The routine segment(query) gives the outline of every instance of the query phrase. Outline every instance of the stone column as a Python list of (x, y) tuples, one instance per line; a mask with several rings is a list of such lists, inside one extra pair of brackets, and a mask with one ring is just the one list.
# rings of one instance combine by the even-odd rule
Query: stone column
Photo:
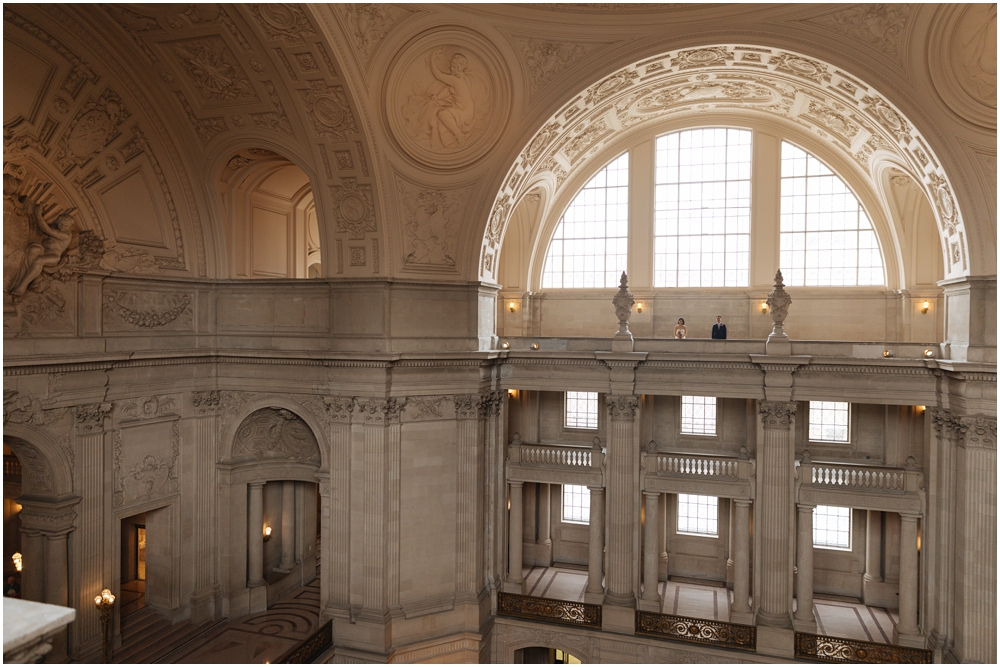
[(659, 611), (661, 597), (658, 590), (659, 550), (659, 537), (658, 498), (660, 494), (653, 492), (645, 492), (644, 559), (642, 601), (648, 604), (641, 605), (648, 611)]
[(894, 626), (893, 639), (894, 643), (900, 644), (905, 635), (913, 636), (919, 633), (917, 625), (917, 598), (918, 566), (917, 533), (917, 522), (920, 516), (912, 514), (901, 514), (900, 543), (899, 614), (899, 622)]
[(759, 403), (759, 413), (763, 429), (763, 441), (758, 448), (758, 486), (756, 523), (761, 551), (759, 562), (761, 570), (759, 575), (760, 591), (755, 590), (755, 602), (759, 597), (757, 620), (758, 625), (785, 628), (791, 627), (790, 613), (792, 564), (790, 560), (793, 510), (792, 483), (794, 444), (792, 430), (797, 403), (765, 400)]
[(46, 539), (45, 603), (64, 606), (68, 605), (68, 554), (67, 547), (68, 543), (67, 536), (70, 531), (66, 530), (57, 534), (50, 534)]
[(192, 620), (197, 624), (215, 618), (220, 609), (218, 603), (220, 589), (217, 574), (217, 548), (218, 532), (216, 512), (219, 502), (217, 491), (217, 443), (219, 427), (219, 410), (221, 395), (218, 390), (192, 392), (191, 397), (195, 426), (193, 483), (195, 491), (189, 510), (197, 517), (193, 527), (193, 549), (191, 566), (194, 574), (194, 588), (191, 598)]
[(295, 562), (295, 483), (291, 481), (283, 481), (282, 486), (281, 540), (281, 559), (277, 569), (287, 572), (294, 568)]
[(882, 582), (881, 567), (881, 511), (869, 510), (867, 514), (866, 531), (866, 553), (864, 582)]
[(331, 618), (336, 610), (347, 610), (350, 604), (351, 559), (349, 549), (343, 548), (351, 539), (350, 491), (351, 487), (350, 453), (351, 447), (351, 419), (355, 406), (353, 398), (332, 396), (324, 398), (330, 423), (330, 478), (320, 482), (321, 508), (321, 536), (320, 540), (321, 562), (321, 609), (323, 618)]
[(734, 598), (731, 610), (731, 620), (738, 623), (749, 624), (752, 620), (749, 598), (750, 528), (749, 516), (750, 500), (733, 499), (734, 521), (733, 571), (734, 581)]
[(667, 494), (661, 493), (659, 496), (659, 513), (660, 555), (659, 559), (660, 581), (667, 581), (669, 568), (669, 545), (668, 538), (670, 522), (667, 513)]
[[(501, 588), (505, 579), (506, 547), (508, 540), (506, 525), (507, 516), (506, 489), (504, 466), (506, 454), (506, 405), (509, 397), (506, 391), (500, 390), (489, 393), (487, 401), (484, 442), (485, 456), (485, 498), (486, 516), (484, 556), (485, 583), (490, 590)], [(496, 596), (492, 596), (495, 605)]]
[(21, 537), (22, 552), (21, 599), (37, 602), (45, 602), (45, 556), (44, 551), (45, 539), (42, 533), (36, 530), (25, 530), (22, 526)]
[(458, 434), (457, 443), (458, 451), (456, 484), (458, 499), (456, 542), (456, 592), (469, 602), (473, 602), (482, 586), (481, 579), (483, 556), (483, 546), (481, 525), (482, 503), (481, 475), (484, 439), (484, 420), (488, 402), (480, 395), (459, 395), (454, 398)]
[(510, 482), (509, 535), (509, 570), (505, 587), (505, 591), (519, 594), (523, 592), (522, 552), (523, 546), (523, 509), (522, 502), (523, 482)]
[(247, 553), (247, 588), (253, 588), (264, 585), (263, 567), (263, 490), (265, 482), (250, 482), (248, 486)]
[(796, 594), (797, 606), (794, 616), (796, 631), (814, 633), (816, 628), (815, 618), (813, 612), (813, 515), (814, 505), (798, 504), (797, 579)]
[(606, 604), (629, 607), (635, 607), (634, 587), (635, 573), (638, 564), (634, 552), (637, 523), (635, 514), (636, 492), (635, 480), (637, 448), (634, 439), (634, 426), (639, 397), (632, 395), (612, 395), (605, 398), (610, 415), (607, 449), (607, 495), (608, 529), (606, 569)]
[(540, 556), (541, 564), (548, 566), (552, 564), (551, 553), (551, 521), (552, 485), (547, 483), (539, 483), (539, 490), (538, 513), (538, 535), (537, 542), (540, 547), (536, 553)]
[(603, 573), (604, 549), (604, 488), (599, 486), (590, 486), (589, 546), (588, 563), (588, 582), (584, 601), (591, 604), (601, 604), (604, 598)]

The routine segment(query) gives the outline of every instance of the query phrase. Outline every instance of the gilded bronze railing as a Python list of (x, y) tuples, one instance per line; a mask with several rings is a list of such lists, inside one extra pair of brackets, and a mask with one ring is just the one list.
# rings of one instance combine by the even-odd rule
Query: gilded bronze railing
[(499, 592), (498, 597), (498, 614), (503, 616), (556, 623), (567, 625), (597, 628), (602, 628), (602, 607), (597, 605)]
[(641, 611), (636, 611), (635, 634), (659, 638), (748, 651), (756, 651), (756, 628), (751, 626)]
[(887, 644), (881, 644), (802, 633), (795, 633), (795, 657), (807, 660), (836, 663), (854, 663), (877, 664), (893, 663), (906, 664), (930, 664), (932, 660), (932, 651)]
[(313, 635), (296, 646), (276, 661), (275, 664), (310, 664), (333, 646), (332, 621), (328, 621), (319, 628)]

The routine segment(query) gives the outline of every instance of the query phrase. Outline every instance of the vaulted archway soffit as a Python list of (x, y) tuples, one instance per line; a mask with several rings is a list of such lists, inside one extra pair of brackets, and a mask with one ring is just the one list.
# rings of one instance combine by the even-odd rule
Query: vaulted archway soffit
[(479, 262), (479, 279), (496, 282), (503, 236), (513, 210), (522, 197), (542, 183), (555, 190), (625, 132), (677, 117), (721, 113), (771, 116), (795, 124), (852, 160), (866, 174), (874, 190), (882, 167), (887, 161), (910, 175), (933, 203), (945, 261), (946, 279), (970, 274), (967, 233), (951, 184), (940, 162), (913, 123), (875, 89), (831, 64), (798, 53), (771, 48), (730, 45), (715, 45), (674, 51), (621, 68), (580, 93), (543, 123), (516, 159), (494, 201), (484, 235)]

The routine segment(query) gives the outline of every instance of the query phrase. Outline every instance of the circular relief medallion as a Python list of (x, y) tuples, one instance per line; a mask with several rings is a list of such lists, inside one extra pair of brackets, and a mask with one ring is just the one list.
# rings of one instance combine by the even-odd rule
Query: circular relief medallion
[(346, 221), (356, 224), (362, 222), (366, 217), (366, 205), (362, 198), (354, 194), (347, 194), (342, 198), (339, 208), (341, 214)]
[(431, 167), (452, 168), (466, 165), (478, 159), (496, 143), (506, 123), (510, 101), (509, 84), (500, 56), (488, 42), (472, 33), (456, 29), (443, 29), (422, 35), (405, 48), (395, 63), (387, 80), (387, 120), (395, 139), (404, 151), (419, 162)]
[(344, 114), (343, 110), (336, 100), (328, 96), (321, 96), (315, 99), (314, 107), (314, 111), (318, 120), (323, 124), (329, 127), (339, 127), (344, 119)]
[(962, 5), (944, 5), (935, 16), (928, 52), (928, 65), (936, 88), (947, 105), (966, 120), (987, 128), (995, 128), (997, 116), (997, 75), (996, 26), (997, 12), (996, 3)]
[(260, 14), (263, 19), (274, 27), (280, 30), (286, 30), (295, 27), (296, 23), (296, 16), (290, 8), (281, 4), (265, 4), (260, 4)]
[(106, 139), (113, 126), (113, 122), (106, 112), (94, 109), (88, 112), (82, 116), (73, 129), (68, 138), (67, 145), (74, 155), (81, 157), (87, 157), (103, 147)]

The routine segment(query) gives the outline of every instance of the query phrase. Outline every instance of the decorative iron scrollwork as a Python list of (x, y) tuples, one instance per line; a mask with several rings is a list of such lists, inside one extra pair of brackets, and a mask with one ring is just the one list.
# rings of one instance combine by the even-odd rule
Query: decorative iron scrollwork
[(311, 664), (325, 652), (333, 646), (332, 620), (322, 625), (313, 635), (296, 646), (274, 663), (276, 664)]
[(666, 639), (751, 651), (756, 651), (756, 628), (751, 626), (699, 619), (650, 612), (636, 611), (636, 634)]
[(888, 663), (911, 664), (930, 664), (932, 660), (932, 651), (886, 644), (881, 644), (802, 633), (795, 633), (795, 657), (815, 661), (838, 663), (884, 664)]
[(498, 615), (585, 627), (602, 628), (602, 606), (575, 602), (536, 597), (505, 593), (501, 592), (498, 596)]

